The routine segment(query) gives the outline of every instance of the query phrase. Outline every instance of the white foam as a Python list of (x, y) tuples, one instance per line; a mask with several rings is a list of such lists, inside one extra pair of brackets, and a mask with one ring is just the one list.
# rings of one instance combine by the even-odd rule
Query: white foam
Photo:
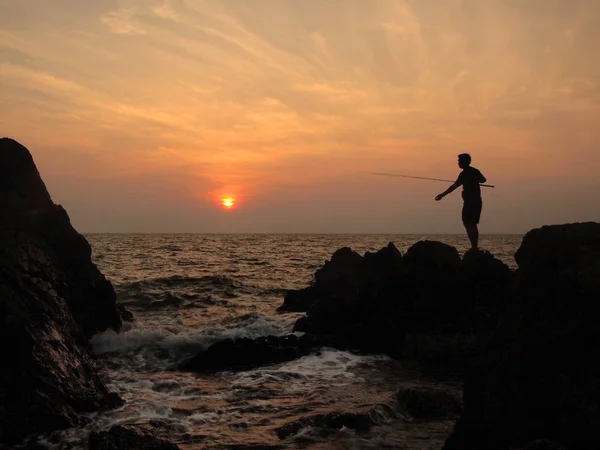
[(196, 351), (203, 350), (215, 342), (226, 339), (249, 338), (254, 338), (271, 335), (277, 336), (290, 333), (295, 319), (289, 317), (275, 318), (255, 314), (242, 316), (240, 323), (230, 327), (214, 327), (199, 331), (181, 331), (176, 328), (141, 328), (133, 327), (126, 331), (119, 333), (109, 330), (93, 336), (90, 342), (93, 352), (97, 354), (116, 352), (127, 352), (145, 347), (156, 347), (164, 349)]
[(384, 355), (363, 356), (328, 348), (323, 348), (319, 352), (288, 362), (277, 368), (261, 368), (238, 374), (232, 383), (236, 386), (255, 386), (272, 381), (285, 381), (291, 391), (299, 391), (312, 388), (317, 384), (344, 385), (358, 378), (350, 369), (356, 366), (390, 360), (390, 358)]

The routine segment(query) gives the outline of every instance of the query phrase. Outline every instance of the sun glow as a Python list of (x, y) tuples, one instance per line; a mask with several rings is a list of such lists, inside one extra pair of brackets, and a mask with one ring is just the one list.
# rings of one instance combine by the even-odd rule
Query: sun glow
[(227, 209), (232, 209), (235, 204), (235, 199), (228, 197), (222, 199), (222, 205)]

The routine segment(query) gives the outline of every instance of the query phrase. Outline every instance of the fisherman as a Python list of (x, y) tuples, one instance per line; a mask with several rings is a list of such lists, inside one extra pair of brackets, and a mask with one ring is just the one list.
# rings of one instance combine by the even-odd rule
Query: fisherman
[(478, 226), (482, 209), (482, 203), (480, 183), (485, 183), (486, 179), (478, 169), (470, 166), (471, 162), (471, 155), (464, 153), (458, 156), (458, 165), (462, 170), (457, 179), (447, 190), (435, 197), (435, 200), (438, 201), (462, 185), (463, 187), (462, 195), (463, 199), (462, 220), (471, 244), (471, 248), (476, 250), (478, 247), (478, 239), (479, 237)]

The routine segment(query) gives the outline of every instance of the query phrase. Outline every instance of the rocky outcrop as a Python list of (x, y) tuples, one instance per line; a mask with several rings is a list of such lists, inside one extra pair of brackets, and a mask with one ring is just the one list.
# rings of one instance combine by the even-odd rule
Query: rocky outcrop
[(315, 302), (308, 308), (307, 315), (296, 322), (294, 330), (314, 334), (345, 348), (373, 352), (383, 352), (395, 357), (413, 358), (443, 367), (463, 365), (467, 357), (474, 349), (478, 336), (494, 328), (513, 274), (507, 266), (487, 252), (469, 252), (461, 259), (455, 248), (436, 241), (420, 241), (413, 245), (403, 257), (392, 243), (375, 253), (367, 253), (362, 257), (348, 248), (340, 249), (315, 275), (315, 283), (305, 290)]
[(314, 336), (306, 335), (299, 337), (293, 334), (284, 336), (267, 336), (254, 339), (244, 338), (219, 341), (180, 366), (180, 370), (199, 371), (241, 370), (266, 365), (284, 362), (305, 356), (322, 345), (321, 341)]
[(484, 347), (467, 374), (464, 396), (464, 412), (445, 446), (445, 450), (507, 450), (513, 448), (562, 448), (588, 450), (600, 448), (600, 328), (598, 324), (600, 316), (600, 223), (582, 223), (539, 228), (527, 233), (515, 257), (518, 264), (517, 276), (498, 330)]
[(87, 350), (87, 339), (95, 333), (108, 329), (120, 330), (121, 320), (115, 302), (115, 293), (111, 285), (91, 261), (91, 248), (86, 239), (74, 230), (65, 209), (53, 203), (27, 149), (11, 139), (0, 139), (0, 351), (2, 359), (0, 366), (0, 442), (17, 442), (30, 434), (65, 428), (83, 422), (78, 413), (113, 407), (121, 402), (118, 396), (109, 394), (98, 374)]
[(291, 290), (286, 293), (283, 304), (276, 310), (280, 312), (307, 312), (317, 301), (318, 303), (321, 293), (313, 287), (311, 286), (307, 288), (296, 290)]
[(379, 405), (367, 409), (349, 412), (342, 412), (334, 411), (327, 413), (308, 416), (288, 423), (274, 430), (280, 439), (286, 439), (295, 434), (308, 427), (312, 427), (320, 431), (320, 434), (325, 435), (338, 431), (343, 428), (354, 429), (352, 430), (363, 431), (367, 430), (374, 425), (388, 421), (397, 415), (392, 407), (388, 405)]
[(463, 410), (460, 396), (455, 390), (444, 389), (441, 385), (440, 387), (424, 386), (416, 386), (414, 387), (400, 388), (396, 394), (397, 400), (401, 410), (405, 416), (416, 419), (443, 420), (455, 420), (459, 417)]

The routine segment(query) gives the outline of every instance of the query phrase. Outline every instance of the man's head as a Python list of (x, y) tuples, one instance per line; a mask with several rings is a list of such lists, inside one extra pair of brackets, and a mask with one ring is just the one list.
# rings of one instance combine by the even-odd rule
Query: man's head
[(463, 169), (470, 166), (471, 161), (471, 157), (468, 153), (464, 153), (459, 155), (458, 156), (458, 166), (462, 169)]

